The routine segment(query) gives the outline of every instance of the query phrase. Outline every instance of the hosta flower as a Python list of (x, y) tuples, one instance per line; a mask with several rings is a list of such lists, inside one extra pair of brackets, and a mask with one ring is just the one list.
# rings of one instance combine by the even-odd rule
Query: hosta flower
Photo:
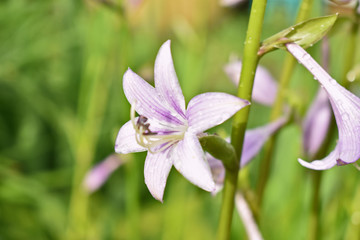
[[(270, 136), (280, 129), (287, 122), (287, 118), (283, 117), (275, 121), (264, 126), (255, 128), (254, 129), (246, 130), (245, 134), (241, 160), (241, 167), (243, 167), (251, 161), (257, 154), (261, 149)], [(215, 193), (219, 191), (222, 187), (225, 175), (225, 169), (221, 161), (215, 158), (208, 154), (207, 156), (216, 185), (216, 189)], [(227, 140), (230, 141), (230, 139)]]
[(327, 96), (326, 92), (321, 88), (320, 88), (315, 99), (313, 103), (308, 111), (303, 124), (303, 143), (304, 151), (308, 157), (312, 159), (319, 150), (323, 143), (327, 134), (330, 125), (331, 119), (331, 114), (332, 116), (330, 105)]
[[(162, 45), (156, 58), (154, 74), (155, 88), (150, 85), (130, 69), (125, 72), (123, 79), (123, 86), (126, 97), (131, 105), (131, 119), (120, 130), (116, 139), (115, 152), (122, 153), (148, 151), (144, 168), (145, 182), (152, 195), (157, 199), (162, 201), (166, 181), (172, 165), (187, 179), (194, 184), (207, 191), (213, 191), (215, 187), (207, 161), (198, 139), (197, 135), (210, 128), (222, 123), (243, 107), (249, 104), (249, 102), (225, 93), (205, 93), (194, 97), (185, 109), (185, 101), (175, 71), (170, 50), (170, 40)], [(140, 115), (135, 118), (135, 111)]]
[[(252, 96), (252, 100), (265, 105), (270, 106), (274, 103), (277, 93), (277, 82), (273, 78), (269, 72), (269, 71), (262, 67), (258, 65), (255, 76), (253, 89)], [(228, 64), (224, 67), (225, 72), (235, 85), (238, 86), (242, 65), (242, 61), (235, 61)]]
[(299, 159), (300, 164), (311, 169), (320, 170), (328, 169), (336, 165), (343, 165), (356, 162), (360, 157), (360, 99), (337, 83), (336, 80), (332, 79), (328, 74), (306, 51), (296, 44), (292, 43), (286, 45), (289, 52), (302, 64), (309, 70), (320, 83), (326, 92), (329, 98), (335, 117), (338, 128), (339, 135), (339, 139), (335, 148), (328, 156), (321, 160), (316, 160), (310, 163)]

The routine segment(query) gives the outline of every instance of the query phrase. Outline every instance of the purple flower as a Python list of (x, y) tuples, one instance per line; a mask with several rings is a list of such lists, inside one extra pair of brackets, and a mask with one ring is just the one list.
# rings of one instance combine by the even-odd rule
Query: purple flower
[[(210, 169), (198, 139), (197, 135), (208, 129), (220, 124), (229, 118), (243, 107), (247, 106), (249, 102), (225, 93), (206, 93), (193, 97), (185, 110), (185, 101), (175, 72), (170, 49), (170, 41), (166, 41), (160, 49), (155, 62), (155, 88), (129, 69), (123, 76), (123, 87), (127, 99), (131, 105), (131, 119), (120, 130), (116, 139), (115, 152), (124, 153), (148, 151), (144, 168), (145, 182), (153, 197), (162, 201), (164, 191), (168, 175), (173, 165), (188, 180), (199, 187), (207, 191), (213, 191), (215, 186)], [(140, 116), (135, 118), (135, 110)]]
[(320, 88), (314, 101), (307, 113), (307, 114), (303, 123), (303, 143), (304, 151), (309, 158), (313, 159), (319, 150), (323, 143), (328, 131), (330, 125), (331, 119), (331, 115), (332, 115), (329, 102), (327, 96), (326, 92), (321, 88)]
[(109, 156), (104, 160), (93, 168), (86, 176), (84, 182), (84, 186), (87, 191), (91, 193), (95, 191), (99, 188), (101, 187), (111, 174), (114, 171), (120, 166), (124, 163), (124, 161), (114, 154), (113, 154)]
[[(283, 117), (271, 123), (264, 126), (249, 130), (245, 132), (243, 149), (242, 153), (241, 162), (241, 167), (243, 167), (251, 161), (261, 149), (270, 136), (278, 130), (287, 122), (287, 118)], [(225, 169), (221, 161), (213, 157), (209, 154), (207, 154), (209, 165), (210, 165), (214, 180), (216, 184), (216, 188), (215, 193), (217, 193), (222, 187), (225, 175)]]
[(302, 64), (309, 70), (320, 83), (326, 92), (329, 98), (335, 117), (338, 128), (339, 135), (339, 139), (335, 148), (328, 156), (321, 160), (316, 160), (310, 163), (299, 159), (300, 164), (311, 169), (320, 170), (328, 169), (336, 165), (340, 166), (343, 165), (356, 162), (360, 157), (360, 99), (337, 83), (336, 80), (332, 79), (328, 74), (306, 51), (296, 44), (290, 43), (285, 45), (289, 52)]
[[(258, 66), (255, 77), (252, 95), (253, 100), (264, 105), (270, 106), (274, 103), (277, 93), (277, 83), (266, 69), (260, 66)], [(226, 65), (224, 69), (228, 76), (236, 86), (238, 86), (242, 65), (242, 61), (235, 61)]]

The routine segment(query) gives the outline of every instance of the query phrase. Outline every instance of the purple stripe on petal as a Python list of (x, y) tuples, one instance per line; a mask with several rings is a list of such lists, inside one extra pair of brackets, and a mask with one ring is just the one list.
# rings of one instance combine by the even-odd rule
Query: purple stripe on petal
[(186, 132), (183, 140), (178, 142), (173, 148), (172, 156), (174, 165), (177, 170), (186, 178), (191, 182), (206, 191), (210, 191), (210, 192), (215, 190), (215, 184), (212, 177), (211, 173), (210, 168), (206, 160), (205, 156), (198, 139), (196, 135), (190, 132)]
[[(333, 109), (339, 132), (339, 139), (336, 148), (329, 156), (322, 160), (324, 162), (322, 167), (319, 161), (313, 161), (311, 165), (306, 165), (318, 170), (322, 169), (326, 169), (337, 164), (338, 160), (345, 163), (352, 163), (356, 161), (360, 158), (360, 99), (337, 83), (335, 80), (330, 77), (327, 73), (306, 51), (296, 44), (291, 43), (286, 45), (290, 53), (312, 73), (326, 91)], [(305, 166), (302, 160), (301, 164)]]
[(158, 95), (157, 91), (149, 84), (139, 76), (130, 69), (128, 69), (124, 75), (123, 80), (123, 86), (125, 94), (130, 104), (136, 104), (135, 108), (138, 113), (149, 118), (157, 119), (159, 121), (182, 125), (185, 121), (182, 116), (168, 108), (162, 103), (162, 99)]
[(156, 58), (155, 65), (154, 75), (155, 83), (155, 87), (159, 94), (179, 115), (185, 117), (185, 100), (177, 78), (174, 66), (170, 49), (170, 40), (167, 40), (161, 47)]
[(150, 192), (154, 198), (162, 202), (163, 200), (164, 189), (165, 189), (167, 178), (172, 166), (172, 162), (169, 156), (169, 152), (171, 149), (170, 149), (154, 154), (148, 152), (145, 162), (144, 173), (145, 178), (145, 182)]
[[(277, 83), (266, 69), (260, 66), (258, 66), (255, 77), (252, 95), (252, 100), (256, 102), (260, 103), (264, 105), (270, 106), (274, 103), (277, 93)], [(238, 86), (242, 65), (242, 61), (237, 61), (229, 63), (225, 66), (224, 70), (228, 76), (236, 86)]]
[(206, 130), (222, 123), (234, 115), (238, 111), (242, 108), (250, 104), (248, 101), (239, 98), (229, 94), (223, 93), (209, 92), (211, 93), (206, 93), (195, 96), (194, 98), (190, 100), (186, 114), (188, 119), (189, 129), (195, 133), (200, 133)]

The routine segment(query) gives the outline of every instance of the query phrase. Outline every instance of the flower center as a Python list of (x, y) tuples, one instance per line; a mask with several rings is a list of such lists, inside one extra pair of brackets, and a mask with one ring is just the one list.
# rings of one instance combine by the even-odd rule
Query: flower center
[(159, 125), (163, 125), (166, 130), (158, 131), (150, 131), (150, 124), (146, 116), (140, 115), (136, 121), (135, 116), (135, 112), (136, 100), (131, 106), (130, 114), (132, 124), (135, 130), (135, 137), (138, 144), (143, 147), (148, 149), (148, 151), (154, 154), (163, 151), (176, 143), (184, 138), (184, 134), (188, 127), (188, 125), (180, 126), (176, 129), (172, 126), (166, 126), (166, 124), (159, 122)]

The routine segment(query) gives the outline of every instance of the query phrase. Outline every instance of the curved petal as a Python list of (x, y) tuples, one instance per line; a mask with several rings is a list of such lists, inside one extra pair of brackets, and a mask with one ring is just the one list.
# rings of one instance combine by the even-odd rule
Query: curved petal
[[(274, 103), (277, 93), (277, 82), (273, 78), (269, 72), (264, 67), (258, 66), (255, 77), (252, 95), (252, 100), (261, 104), (270, 106)], [(236, 86), (238, 86), (242, 65), (242, 61), (235, 61), (228, 64), (224, 67), (224, 71)]]
[(172, 161), (169, 157), (169, 152), (171, 148), (164, 151), (157, 153), (153, 154), (148, 152), (145, 162), (144, 170), (145, 182), (150, 192), (154, 198), (162, 202), (163, 200), (164, 189), (165, 189), (167, 178), (171, 169), (172, 165)]
[(186, 114), (188, 120), (189, 128), (192, 132), (198, 133), (202, 132), (206, 130), (222, 123), (228, 119), (238, 111), (242, 108), (250, 104), (248, 101), (239, 98), (229, 94), (223, 93), (209, 92), (211, 93), (206, 93), (195, 96), (194, 98), (190, 100)]
[(185, 121), (183, 117), (173, 110), (164, 105), (162, 101), (154, 87), (153, 87), (144, 80), (130, 69), (125, 72), (123, 79), (123, 84), (124, 92), (130, 104), (136, 104), (135, 109), (139, 114), (144, 116), (150, 119), (155, 119), (161, 122), (176, 124), (184, 124)]
[(201, 188), (207, 191), (211, 191), (215, 190), (215, 184), (211, 174), (210, 168), (206, 160), (205, 155), (202, 149), (198, 139), (194, 134), (190, 132), (186, 132), (183, 140), (178, 142), (178, 143), (173, 149), (172, 156), (174, 165), (177, 170), (186, 178), (191, 182)]
[(328, 156), (321, 160), (316, 160), (311, 162), (307, 162), (301, 159), (298, 159), (299, 163), (303, 166), (311, 169), (318, 170), (325, 170), (334, 167), (337, 163), (338, 156), (338, 152), (337, 148), (332, 152), (328, 155)]
[(304, 151), (311, 159), (317, 153), (327, 135), (331, 120), (331, 115), (332, 115), (329, 102), (325, 91), (320, 88), (316, 97), (313, 103), (307, 113), (304, 121), (303, 128), (303, 143)]
[(159, 94), (163, 97), (165, 101), (181, 115), (185, 118), (185, 100), (176, 75), (172, 58), (170, 47), (170, 40), (167, 40), (161, 47), (157, 55), (155, 63), (154, 77), (155, 81), (155, 87)]
[(130, 119), (130, 121), (126, 122), (121, 128), (117, 136), (115, 144), (115, 152), (125, 154), (133, 152), (141, 152), (146, 150), (147, 149), (143, 147), (138, 144), (135, 138), (135, 131), (132, 124)]
[(261, 149), (270, 136), (276, 132), (281, 127), (286, 123), (287, 119), (284, 117), (264, 126), (249, 130), (245, 132), (243, 149), (242, 154), (241, 163), (241, 167), (245, 166), (245, 165), (251, 161), (254, 157)]
[[(330, 163), (334, 166), (335, 164), (340, 165), (348, 164), (357, 161), (360, 157), (360, 99), (340, 85), (333, 79), (328, 74), (306, 51), (296, 44), (290, 43), (285, 45), (289, 52), (312, 73), (326, 91), (333, 109), (339, 133), (339, 139), (335, 150), (326, 158), (321, 161), (324, 163)], [(330, 155), (334, 158), (335, 156), (335, 163), (330, 161)]]

